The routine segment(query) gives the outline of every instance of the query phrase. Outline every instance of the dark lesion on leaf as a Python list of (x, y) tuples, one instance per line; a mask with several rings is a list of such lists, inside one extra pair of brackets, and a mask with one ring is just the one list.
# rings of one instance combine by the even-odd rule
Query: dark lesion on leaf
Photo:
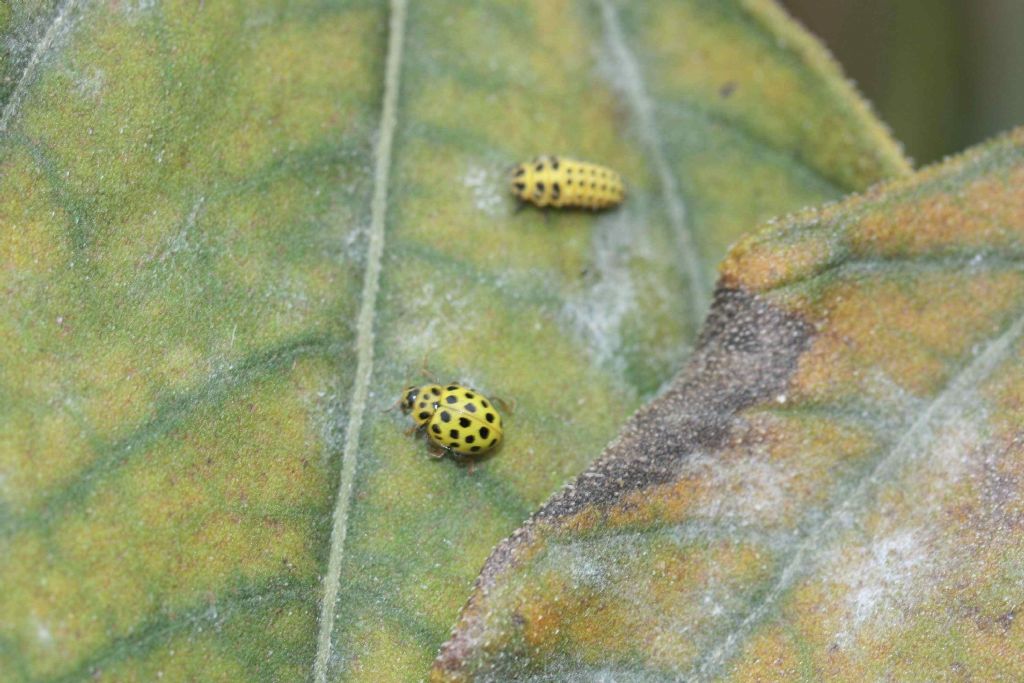
[(590, 507), (606, 508), (619, 502), (626, 494), (673, 481), (684, 463), (694, 454), (724, 449), (732, 436), (735, 413), (783, 393), (802, 353), (806, 350), (815, 330), (809, 322), (743, 290), (719, 286), (694, 356), (668, 392), (641, 410), (624, 427), (620, 437), (590, 469), (553, 498), (535, 515), (539, 519), (551, 520), (573, 514)]

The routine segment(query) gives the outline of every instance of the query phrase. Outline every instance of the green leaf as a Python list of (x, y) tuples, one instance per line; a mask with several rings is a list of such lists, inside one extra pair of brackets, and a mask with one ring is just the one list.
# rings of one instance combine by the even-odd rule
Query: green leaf
[(1024, 270), (1024, 128), (938, 167), (822, 210), (804, 212), (738, 244), (724, 264), (714, 306), (691, 361), (669, 390), (634, 416), (599, 461), (553, 498), (491, 556), (434, 673), (437, 680), (587, 680), (601, 676), (624, 680), (936, 680), (953, 677), (1012, 681), (1024, 676), (1016, 617), (1024, 606), (1024, 505)]
[[(66, 1), (0, 4), (3, 56), (0, 113), (0, 525), (0, 680), (187, 680), (412, 679), (424, 676), (491, 548), (565, 481), (591, 462), (626, 417), (680, 367), (708, 301), (714, 267), (729, 243), (767, 216), (826, 201), (907, 169), (898, 151), (818, 46), (767, 2), (432, 2), (136, 0), (105, 3)], [(432, 461), (399, 415), (384, 412), (425, 363), (436, 373), (516, 402), (500, 453), (474, 464)], [(602, 215), (514, 210), (504, 174), (512, 163), (549, 151), (609, 164), (624, 174), (631, 195), (622, 209)]]

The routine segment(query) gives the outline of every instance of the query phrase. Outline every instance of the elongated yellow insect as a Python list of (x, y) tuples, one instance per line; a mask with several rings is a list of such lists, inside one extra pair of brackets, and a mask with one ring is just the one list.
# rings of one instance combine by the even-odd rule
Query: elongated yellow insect
[(625, 196), (624, 185), (620, 175), (612, 169), (592, 163), (552, 156), (541, 156), (532, 161), (520, 164), (512, 170), (511, 190), (522, 202), (529, 202), (539, 207), (602, 209), (611, 208), (620, 204)]

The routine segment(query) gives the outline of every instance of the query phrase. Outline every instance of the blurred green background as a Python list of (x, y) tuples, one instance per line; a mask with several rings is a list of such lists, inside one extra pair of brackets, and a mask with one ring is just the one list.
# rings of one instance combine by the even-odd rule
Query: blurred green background
[(926, 164), (1024, 122), (1024, 0), (781, 0), (788, 10), (828, 46), (849, 77), (853, 79), (917, 164)]

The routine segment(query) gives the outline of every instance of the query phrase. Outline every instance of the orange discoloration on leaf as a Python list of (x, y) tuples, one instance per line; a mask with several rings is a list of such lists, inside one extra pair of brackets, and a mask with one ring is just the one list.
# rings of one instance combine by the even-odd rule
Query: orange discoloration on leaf
[[(915, 394), (922, 394), (932, 390), (964, 347), (959, 331), (968, 328), (980, 337), (990, 334), (993, 326), (999, 324), (1014, 301), (1024, 293), (1024, 277), (1012, 270), (969, 274), (947, 274), (941, 271), (918, 273), (911, 282), (885, 277), (866, 282), (856, 273), (825, 286), (813, 303), (806, 299), (801, 302), (801, 310), (813, 311), (818, 318), (820, 331), (807, 355), (802, 360), (793, 384), (800, 397), (817, 400), (836, 397), (837, 392), (853, 393), (872, 392), (871, 383), (883, 378)], [(892, 330), (883, 323), (890, 319), (901, 319), (901, 327)]]
[[(899, 281), (875, 281), (863, 286), (854, 281), (840, 283), (825, 296), (820, 304), (821, 309), (828, 311), (827, 336), (842, 343), (842, 352), (850, 357), (855, 369), (855, 377), (862, 374), (862, 369), (870, 367), (880, 376), (913, 393), (924, 393), (935, 386), (943, 377), (946, 366), (943, 358), (921, 348), (918, 339), (902, 330), (892, 334), (887, 333), (883, 322), (893, 319), (906, 319), (931, 312), (926, 299), (919, 297)], [(835, 382), (833, 375), (833, 384), (844, 388), (848, 382)]]
[(51, 274), (65, 258), (67, 245), (58, 227), (49, 218), (50, 204), (43, 191), (45, 179), (42, 172), (33, 166), (31, 157), (26, 150), (19, 150), (0, 161), (0, 176), (11, 191), (0, 196), (0, 226), (4, 226), (4, 238), (0, 243), (0, 292), (7, 297), (13, 297), (20, 287)]
[(757, 683), (765, 681), (779, 681), (794, 680), (807, 675), (806, 664), (802, 659), (799, 644), (794, 637), (777, 626), (763, 629), (746, 647), (740, 660), (740, 665), (729, 671), (727, 679), (731, 681)]
[[(555, 620), (555, 628), (548, 631), (553, 638), (544, 649), (554, 654), (568, 642), (577, 643), (583, 663), (597, 662), (607, 657), (613, 660), (627, 657), (635, 644), (618, 638), (614, 635), (625, 630), (634, 632), (638, 642), (649, 641), (653, 636), (654, 625), (647, 622), (625, 601), (618, 600), (611, 596), (594, 591), (578, 590), (572, 591), (574, 601), (580, 597), (580, 612), (585, 618), (575, 618), (576, 614), (566, 614)], [(594, 629), (592, 623), (608, 623), (613, 629)], [(564, 595), (567, 599), (571, 591), (566, 590)], [(548, 585), (542, 581), (542, 587)]]
[(758, 240), (756, 236), (745, 239), (731, 249), (719, 267), (720, 282), (725, 286), (746, 288), (761, 291), (775, 287), (782, 283), (800, 280), (817, 271), (828, 258), (832, 248), (825, 235), (807, 232), (769, 252), (758, 247)]
[(1024, 245), (1019, 232), (1012, 229), (1024, 216), (1018, 196), (1020, 183), (1024, 178), (1020, 170), (998, 178), (984, 178), (968, 183), (955, 193), (937, 193), (909, 206), (885, 206), (864, 216), (848, 234), (848, 243), (855, 256), (869, 255), (877, 257), (909, 257), (923, 255), (940, 256), (947, 253), (1008, 251), (1011, 255), (1019, 254)]
[(583, 510), (576, 514), (565, 518), (565, 525), (559, 524), (559, 528), (564, 528), (567, 532), (578, 535), (584, 535), (589, 531), (600, 527), (604, 517), (596, 510), (592, 508)]
[[(672, 483), (653, 487), (624, 496), (621, 503), (615, 505), (601, 522), (603, 528), (643, 528), (659, 521), (671, 522), (685, 519), (698, 501), (699, 493), (709, 484), (698, 476), (684, 477)], [(577, 516), (593, 514), (593, 508), (581, 512)]]

